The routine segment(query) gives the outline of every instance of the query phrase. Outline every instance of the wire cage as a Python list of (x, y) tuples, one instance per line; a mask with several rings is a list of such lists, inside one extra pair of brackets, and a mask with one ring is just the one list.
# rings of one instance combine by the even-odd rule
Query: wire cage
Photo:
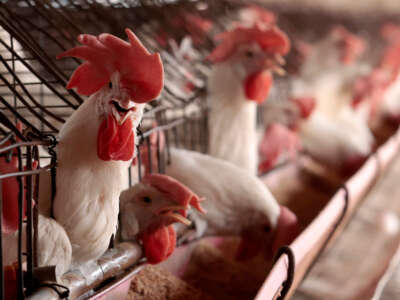
[[(185, 148), (203, 152), (207, 152), (207, 108), (204, 101), (206, 80), (210, 67), (204, 57), (214, 45), (210, 35), (193, 25), (193, 21), (212, 18), (215, 25), (213, 30), (224, 30), (235, 5), (217, 1), (167, 3), (170, 1), (120, 1), (26, 0), (20, 1), (7, 1), (0, 4), (0, 103), (0, 153), (7, 167), (12, 158), (18, 160), (17, 169), (0, 175), (2, 181), (12, 178), (18, 183), (18, 242), (16, 271), (17, 277), (16, 298), (21, 299), (43, 285), (42, 270), (37, 261), (38, 204), (40, 200), (38, 196), (39, 173), (52, 172), (52, 197), (55, 193), (55, 179), (57, 159), (55, 148), (57, 143), (56, 136), (63, 123), (84, 100), (79, 94), (65, 88), (69, 76), (79, 63), (77, 59), (56, 61), (56, 55), (74, 46), (76, 36), (81, 33), (97, 34), (107, 32), (121, 37), (125, 27), (132, 28), (150, 52), (160, 52), (164, 62), (165, 86), (159, 100), (146, 105), (139, 135), (142, 144), (138, 148), (138, 161), (139, 167), (142, 149), (151, 147), (150, 134), (164, 132), (166, 145), (162, 150), (157, 143), (157, 170), (150, 168), (149, 172), (163, 172), (166, 164), (170, 162), (169, 151), (170, 146)], [(190, 61), (179, 53), (180, 42), (189, 34), (197, 44), (196, 49), (189, 48)], [(4, 245), (0, 238), (0, 250), (2, 254), (0, 276), (1, 290), (0, 299), (4, 299), (5, 278), (3, 261)], [(138, 167), (135, 175), (130, 169), (129, 184), (141, 178), (142, 168)], [(50, 285), (61, 297), (67, 297), (69, 292), (54, 283)], [(176, 16), (171, 23), (171, 16)]]
[[(97, 34), (106, 32), (122, 37), (125, 27), (131, 28), (150, 52), (159, 52), (163, 60), (165, 76), (165, 86), (158, 100), (147, 103), (139, 131), (140, 143), (138, 147), (137, 163), (140, 167), (129, 170), (129, 185), (142, 178), (142, 151), (147, 150), (150, 172), (164, 172), (166, 164), (170, 162), (170, 147), (186, 148), (206, 153), (208, 149), (208, 132), (207, 107), (205, 99), (207, 79), (211, 67), (206, 57), (215, 44), (212, 36), (229, 28), (238, 11), (247, 1), (206, 0), (202, 1), (98, 0), (12, 0), (0, 2), (0, 162), (9, 163), (14, 157), (18, 162), (15, 172), (0, 174), (0, 181), (13, 177), (18, 183), (18, 246), (16, 272), (18, 277), (17, 296), (21, 298), (30, 294), (43, 284), (37, 261), (38, 196), (39, 174), (50, 171), (53, 175), (52, 192), (54, 196), (57, 156), (55, 150), (57, 133), (64, 122), (84, 100), (79, 94), (65, 88), (69, 76), (79, 63), (78, 59), (56, 60), (56, 55), (74, 46), (76, 37), (81, 33)], [(281, 27), (292, 35), (299, 31), (306, 32), (305, 27), (316, 27), (310, 23), (329, 24), (339, 21), (358, 31), (367, 26), (362, 20), (352, 21), (348, 18), (337, 20), (330, 16), (320, 14), (316, 22), (315, 12), (280, 9)], [(289, 97), (290, 84), (285, 77), (276, 80), (277, 87), (270, 100), (283, 101)], [(158, 139), (157, 145), (152, 145), (151, 135), (155, 134), (165, 134), (165, 147), (161, 147)], [(318, 39), (330, 26), (318, 26), (310, 39)], [(108, 275), (95, 282), (98, 288), (116, 274), (104, 272)], [(0, 268), (0, 278), (1, 290), (4, 294), (4, 267), (2, 258)], [(369, 19), (367, 25), (374, 29), (381, 20)], [(123, 266), (128, 269), (138, 258), (130, 255), (129, 263)], [(96, 286), (92, 286), (78, 290), (79, 294), (73, 294), (74, 298)], [(258, 123), (263, 124), (263, 106), (258, 113)], [(188, 35), (196, 47), (185, 47)], [(211, 30), (204, 29), (209, 19), (214, 24)], [(4, 244), (0, 238), (0, 252), (5, 253)], [(53, 285), (63, 298), (69, 293), (61, 293), (59, 287)], [(289, 57), (288, 64), (297, 59)], [(23, 124), (22, 132), (17, 124)], [(150, 151), (157, 151), (153, 157)], [(157, 161), (151, 164), (155, 156)], [(22, 217), (26, 209), (26, 218)], [(26, 243), (26, 252), (22, 247)]]

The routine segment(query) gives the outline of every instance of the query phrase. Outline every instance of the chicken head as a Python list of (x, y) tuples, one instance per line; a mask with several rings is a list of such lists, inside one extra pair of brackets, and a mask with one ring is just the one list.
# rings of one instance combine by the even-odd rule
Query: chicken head
[(100, 93), (96, 108), (97, 112), (103, 120), (98, 130), (97, 141), (97, 153), (99, 158), (106, 161), (113, 160), (127, 161), (133, 158), (135, 147), (134, 132), (133, 128), (137, 126), (141, 118), (144, 103), (156, 98), (161, 92), (163, 85), (163, 66), (159, 54), (150, 54), (137, 38), (131, 30), (125, 29), (129, 42), (124, 41), (110, 34), (103, 33), (98, 36), (83, 34), (79, 35), (78, 40), (82, 45), (71, 49), (61, 54), (56, 58), (61, 58), (69, 56), (75, 57), (85, 60), (73, 73), (66, 88), (76, 88), (78, 93), (85, 95), (90, 95), (94, 93)]
[(175, 230), (172, 225), (174, 223), (181, 223), (185, 225), (190, 225), (191, 223), (186, 217), (186, 213), (190, 206), (203, 213), (204, 211), (200, 205), (201, 199), (185, 186), (176, 180), (168, 176), (160, 174), (148, 174), (143, 178), (142, 182), (121, 193), (120, 199), (121, 221), (121, 235), (123, 240), (127, 240), (138, 239), (143, 245), (145, 255), (149, 263), (154, 264), (158, 263), (166, 259), (171, 255), (175, 248), (176, 242), (176, 235)]
[(272, 76), (272, 72), (283, 73), (281, 66), (284, 62), (283, 56), (288, 53), (290, 46), (289, 38), (285, 34), (275, 26), (263, 26), (257, 23), (250, 27), (242, 26), (238, 26), (231, 30), (221, 33), (217, 38), (220, 42), (218, 46), (212, 51), (208, 58), (215, 64), (226, 62), (233, 65), (233, 69), (237, 76), (242, 80), (244, 92), (247, 99), (261, 104), (267, 97), (273, 80)]

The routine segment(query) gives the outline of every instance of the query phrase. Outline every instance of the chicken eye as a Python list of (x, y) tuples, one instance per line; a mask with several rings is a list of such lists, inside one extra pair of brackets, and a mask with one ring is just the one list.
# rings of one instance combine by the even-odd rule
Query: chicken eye
[(252, 51), (249, 50), (245, 52), (246, 57), (251, 58), (255, 55), (254, 54)]
[(109, 88), (112, 89), (112, 83), (111, 80), (108, 84)]
[(146, 196), (142, 198), (143, 202), (147, 204), (150, 204), (152, 201), (150, 197)]
[(264, 227), (264, 231), (267, 233), (270, 232), (271, 228), (269, 225), (265, 225)]

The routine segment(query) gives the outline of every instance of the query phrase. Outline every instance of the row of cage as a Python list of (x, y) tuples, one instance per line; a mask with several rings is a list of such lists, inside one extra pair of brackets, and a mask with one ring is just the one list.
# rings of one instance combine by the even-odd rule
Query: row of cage
[[(58, 54), (76, 45), (76, 37), (81, 33), (99, 34), (104, 31), (122, 37), (125, 27), (131, 28), (150, 52), (159, 52), (163, 60), (165, 75), (165, 86), (160, 98), (146, 105), (139, 135), (137, 178), (129, 177), (129, 185), (142, 178), (141, 151), (147, 153), (151, 172), (163, 173), (170, 160), (170, 147), (184, 148), (206, 153), (208, 149), (208, 127), (206, 97), (207, 78), (211, 67), (206, 58), (215, 45), (214, 36), (227, 29), (237, 16), (237, 11), (248, 1), (205, 0), (201, 1), (99, 0), (12, 0), (0, 2), (0, 154), (9, 163), (15, 158), (18, 162), (18, 172), (0, 174), (0, 182), (12, 178), (18, 182), (18, 260), (17, 267), (18, 297), (22, 298), (39, 286), (34, 277), (38, 267), (37, 260), (38, 196), (39, 174), (43, 172), (51, 172), (53, 176), (52, 194), (56, 192), (54, 183), (57, 167), (56, 143), (58, 130), (75, 109), (85, 100), (74, 91), (65, 88), (68, 78), (79, 63), (78, 59), (56, 60)], [(308, 12), (302, 13), (282, 10), (282, 26), (291, 36), (303, 31), (315, 39), (327, 30), (327, 26), (313, 26), (312, 22), (331, 23), (333, 17), (321, 14), (310, 18)], [(277, 88), (271, 97), (282, 100), (287, 98), (290, 86), (284, 77), (275, 83), (282, 88)], [(165, 148), (158, 143), (152, 146), (151, 133), (165, 134)], [(4, 299), (4, 265), (0, 259), (0, 299)], [(354, 29), (367, 28), (358, 20), (359, 27), (347, 19), (339, 20)], [(194, 46), (184, 47), (189, 35)], [(7, 251), (0, 238), (0, 253)], [(369, 20), (369, 26), (376, 27), (373, 23), (381, 20)], [(0, 193), (0, 216), (2, 212), (2, 193)], [(262, 123), (263, 111), (259, 111), (259, 122)], [(288, 65), (296, 59), (289, 56)], [(22, 232), (23, 227), (26, 232), (24, 242)], [(311, 33), (306, 28), (315, 28)], [(157, 151), (153, 157), (150, 151)], [(153, 165), (152, 159), (158, 160)], [(22, 217), (26, 211), (26, 219)], [(26, 251), (22, 250), (25, 243)]]

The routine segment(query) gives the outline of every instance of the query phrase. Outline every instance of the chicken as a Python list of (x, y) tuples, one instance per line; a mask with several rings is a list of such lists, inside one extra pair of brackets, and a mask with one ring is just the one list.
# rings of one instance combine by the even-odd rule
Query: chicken
[(278, 123), (273, 123), (266, 128), (263, 138), (259, 146), (260, 162), (258, 168), (258, 172), (262, 174), (268, 171), (276, 165), (287, 154), (289, 158), (294, 160), (297, 156), (297, 152), (301, 150), (301, 144), (300, 139), (296, 132)]
[[(71, 261), (72, 251), (72, 247), (66, 232), (54, 219), (39, 215), (38, 222), (38, 266), (56, 266), (56, 275), (57, 277), (68, 271)], [(2, 235), (4, 245), (7, 245), (7, 250), (3, 254), (3, 265), (10, 266), (17, 262), (18, 244), (18, 231)], [(25, 243), (26, 239), (26, 230), (24, 225), (22, 232), (22, 247), (23, 251), (26, 251)]]
[[(194, 222), (198, 237), (215, 235), (226, 236), (241, 235), (242, 241), (237, 252), (238, 259), (249, 259), (260, 252), (264, 252), (265, 256), (270, 258), (279, 247), (290, 243), (297, 235), (299, 230), (296, 217), (288, 208), (279, 205), (267, 188), (257, 177), (236, 166), (229, 162), (203, 154), (186, 150), (170, 148), (171, 163), (166, 166), (165, 173), (186, 186), (197, 195), (205, 200), (200, 204), (207, 213), (202, 215), (201, 210), (189, 211), (188, 218)], [(156, 160), (156, 145), (164, 147), (164, 138), (162, 133), (153, 132), (150, 137), (151, 143), (149, 148), (141, 156), (147, 156), (149, 150), (152, 157), (152, 165)], [(149, 160), (143, 160), (143, 167), (146, 175), (149, 170)], [(182, 228), (178, 228), (178, 236), (184, 236)], [(154, 171), (155, 164), (151, 167)]]
[(176, 234), (172, 224), (178, 222), (186, 225), (190, 225), (190, 221), (186, 218), (186, 211), (190, 205), (203, 214), (204, 212), (200, 205), (201, 199), (186, 187), (169, 176), (158, 174), (149, 174), (143, 178), (142, 182), (121, 193), (120, 200), (120, 206), (121, 234), (122, 240), (138, 240), (142, 242), (144, 248), (144, 252), (148, 262), (154, 264), (161, 262), (168, 258), (175, 249), (176, 241)]
[(364, 126), (352, 126), (357, 124), (357, 122), (348, 123), (332, 121), (324, 115), (315, 111), (307, 122), (302, 123), (300, 133), (302, 144), (305, 151), (315, 159), (326, 166), (340, 172), (345, 175), (349, 175), (358, 169), (367, 158), (372, 149), (374, 138), (370, 132), (365, 130)]
[(171, 149), (171, 163), (166, 168), (166, 174), (183, 183), (199, 196), (205, 198), (201, 205), (207, 213), (202, 215), (192, 210), (187, 217), (195, 223), (198, 236), (241, 236), (241, 242), (237, 251), (237, 259), (249, 259), (261, 252), (269, 259), (280, 246), (288, 244), (296, 237), (299, 231), (296, 216), (286, 207), (280, 206), (263, 182), (253, 175), (226, 161), (196, 152), (178, 149)]
[(363, 109), (368, 111), (371, 120), (376, 120), (379, 115), (389, 118), (397, 123), (400, 122), (400, 100), (399, 102), (400, 93), (400, 26), (389, 23), (382, 26), (381, 33), (387, 44), (384, 50), (381, 58), (377, 66), (367, 75), (361, 77), (354, 83), (353, 101), (353, 105), (357, 110)]
[(351, 105), (353, 82), (360, 76), (368, 73), (370, 67), (360, 62), (355, 63), (357, 59), (363, 52), (365, 48), (365, 41), (346, 30), (343, 26), (335, 26), (327, 36), (313, 46), (300, 69), (300, 75), (293, 80), (293, 97), (299, 97), (305, 94), (314, 96), (317, 101), (316, 109), (333, 118), (340, 114), (342, 109), (351, 109)]
[[(38, 241), (37, 239), (38, 250), (37, 255), (39, 267), (46, 266), (55, 266), (55, 273), (57, 281), (58, 281), (61, 275), (68, 271), (71, 262), (72, 254), (72, 249), (70, 241), (64, 228), (53, 219), (39, 215), (38, 222)], [(2, 256), (4, 269), (5, 295), (5, 300), (12, 300), (17, 298), (17, 281), (18, 259), (17, 255), (18, 251), (18, 231), (2, 234), (3, 247), (7, 249)], [(22, 252), (26, 252), (26, 248), (25, 244), (26, 238), (26, 232), (25, 225), (23, 225), (22, 232)], [(23, 255), (22, 267), (25, 268), (24, 256)]]
[(291, 98), (287, 100), (273, 99), (263, 106), (263, 120), (266, 127), (259, 145), (260, 162), (258, 168), (259, 173), (265, 173), (277, 165), (280, 161), (293, 160), (297, 157), (298, 152), (302, 150), (302, 146), (299, 134), (300, 125), (307, 120), (313, 112), (316, 102), (313, 97), (301, 97), (297, 98)]
[(253, 174), (257, 173), (257, 148), (256, 115), (257, 104), (261, 103), (267, 98), (272, 82), (272, 73), (281, 71), (280, 65), (283, 61), (282, 55), (287, 54), (290, 46), (287, 36), (275, 26), (270, 26), (255, 24), (251, 26), (237, 26), (233, 29), (218, 35), (219, 45), (209, 54), (209, 60), (214, 63), (208, 80), (209, 130), (209, 152), (212, 156), (229, 161)]
[(349, 32), (343, 27), (335, 27), (328, 36), (316, 45), (301, 68), (300, 77), (293, 80), (293, 96), (300, 96), (305, 93), (311, 94), (315, 97), (317, 104), (314, 112), (307, 121), (301, 123), (299, 130), (305, 151), (312, 156), (327, 166), (335, 168), (344, 173), (350, 173), (357, 169), (373, 149), (374, 143), (374, 138), (368, 124), (367, 112), (361, 111), (355, 111), (352, 106), (353, 85), (360, 76), (368, 71), (368, 67), (363, 64), (354, 64), (355, 60), (365, 47), (363, 41)]
[[(2, 239), (3, 247), (8, 250), (3, 251), (1, 258), (4, 268), (4, 277), (6, 288), (4, 293), (5, 299), (16, 299), (18, 259), (17, 255), (18, 251), (19, 219), (19, 184), (16, 177), (9, 177), (2, 180), (3, 211), (2, 218)], [(56, 277), (67, 271), (71, 260), (72, 251), (70, 241), (64, 230), (55, 220), (39, 215), (38, 222), (38, 248), (40, 249), (37, 254), (38, 266), (56, 265)], [(8, 153), (0, 159), (0, 168), (1, 174), (6, 174), (19, 172), (19, 166), (17, 152), (14, 148), (9, 154), (11, 159), (8, 162)], [(25, 241), (26, 243), (26, 227), (24, 223), (21, 229), (22, 237), (22, 251), (26, 252)], [(23, 220), (26, 216), (25, 208), (27, 204), (25, 191), (23, 189)], [(36, 169), (38, 165), (38, 161), (32, 161), (32, 169)], [(22, 124), (17, 122), (17, 129), (22, 132)], [(22, 177), (22, 185), (25, 181), (25, 177)], [(17, 138), (17, 142), (21, 141)]]
[(127, 169), (135, 155), (136, 129), (142, 118), (144, 103), (156, 98), (161, 92), (163, 85), (163, 67), (159, 54), (150, 54), (130, 30), (126, 29), (129, 43), (109, 34), (94, 36), (85, 34), (78, 36), (78, 41), (83, 45), (64, 52), (58, 58), (70, 56), (86, 60), (74, 72), (66, 88), (77, 88), (77, 92), (83, 95), (91, 95), (70, 117), (59, 132), (59, 142), (57, 148), (58, 164), (56, 182), (56, 193), (53, 206), (54, 218), (65, 228), (72, 245), (72, 261), (73, 267), (98, 258), (107, 250), (111, 237), (116, 232), (119, 209), (119, 196), (128, 173)]

